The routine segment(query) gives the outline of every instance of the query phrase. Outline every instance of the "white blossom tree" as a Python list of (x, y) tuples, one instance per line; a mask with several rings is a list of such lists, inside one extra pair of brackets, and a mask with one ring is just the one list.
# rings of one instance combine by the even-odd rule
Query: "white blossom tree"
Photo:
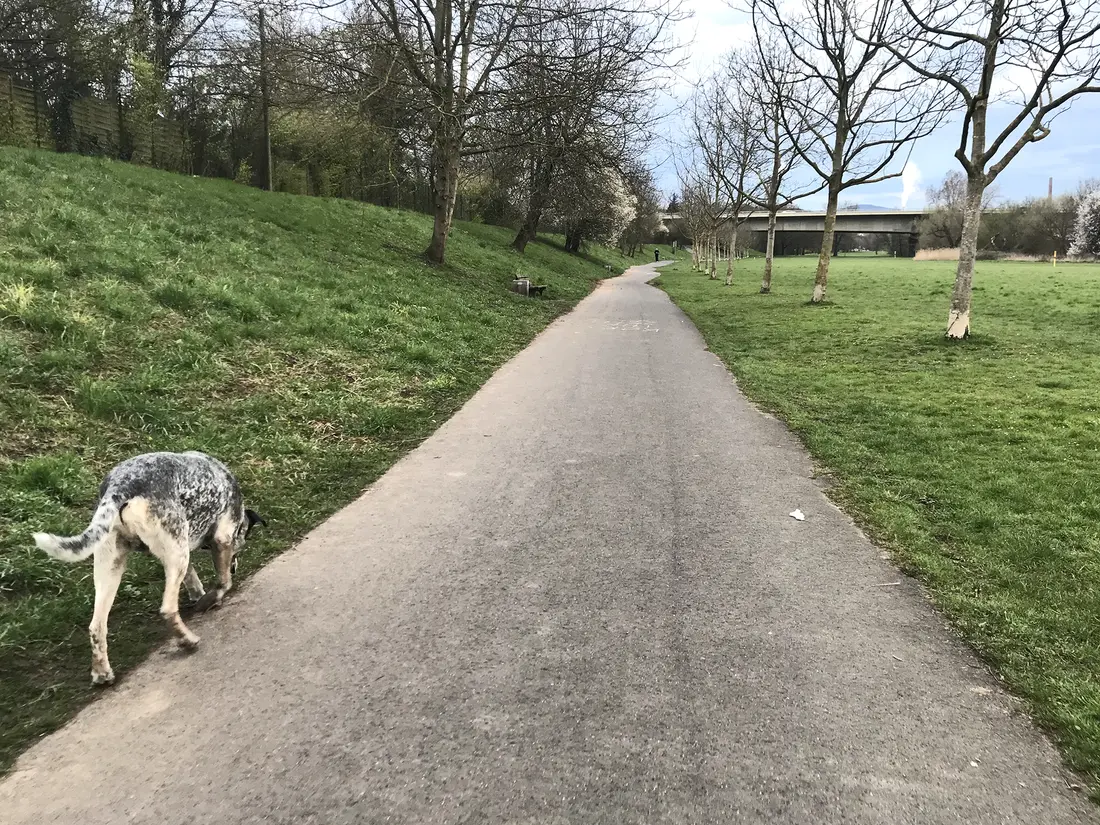
[(1069, 252), (1071, 257), (1086, 258), (1095, 258), (1100, 257), (1100, 190), (1096, 190), (1082, 199), (1079, 205)]

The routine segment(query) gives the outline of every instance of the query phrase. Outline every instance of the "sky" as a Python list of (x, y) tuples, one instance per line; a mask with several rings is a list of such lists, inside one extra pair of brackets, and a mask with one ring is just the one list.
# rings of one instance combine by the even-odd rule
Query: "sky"
[[(698, 79), (712, 71), (720, 57), (732, 49), (752, 42), (752, 28), (747, 14), (732, 9), (726, 0), (684, 0), (684, 10), (691, 13), (691, 18), (677, 24), (674, 37), (683, 45), (685, 60), (668, 92), (661, 97), (654, 109), (666, 116), (657, 131), (664, 137), (651, 149), (650, 160), (657, 171), (658, 185), (667, 195), (679, 189), (671, 147), (682, 141), (683, 110)], [(1050, 137), (1025, 147), (996, 181), (1000, 201), (1046, 196), (1051, 176), (1055, 195), (1075, 191), (1081, 179), (1100, 178), (1100, 94), (1083, 96), (1054, 120)], [(926, 187), (939, 183), (949, 172), (962, 170), (954, 154), (960, 138), (959, 122), (957, 118), (913, 146), (903, 177), (846, 191), (841, 200), (894, 208), (905, 206), (916, 208), (924, 206)], [(824, 208), (824, 195), (802, 201), (802, 208)]]

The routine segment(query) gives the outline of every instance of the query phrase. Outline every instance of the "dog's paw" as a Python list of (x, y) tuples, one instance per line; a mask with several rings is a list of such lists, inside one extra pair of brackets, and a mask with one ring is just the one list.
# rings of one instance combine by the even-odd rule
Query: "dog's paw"
[(188, 633), (190, 634), (179, 637), (179, 644), (181, 648), (190, 651), (195, 649), (199, 646), (200, 639), (196, 634)]
[(214, 589), (205, 593), (199, 600), (194, 603), (194, 610), (198, 612), (204, 612), (213, 607), (219, 606), (221, 601), (218, 595), (218, 591)]
[(98, 687), (103, 687), (112, 685), (116, 679), (112, 669), (107, 671), (102, 673), (93, 671), (91, 675), (91, 685)]

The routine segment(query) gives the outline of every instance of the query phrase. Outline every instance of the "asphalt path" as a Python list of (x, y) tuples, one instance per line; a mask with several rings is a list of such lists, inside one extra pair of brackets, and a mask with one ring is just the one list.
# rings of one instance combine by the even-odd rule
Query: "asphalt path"
[(822, 493), (805, 451), (779, 422), (753, 408), (683, 314), (654, 286), (652, 264), (606, 283), (496, 374), (458, 414), (355, 501), (258, 574), (219, 610), (191, 623), (203, 641), (194, 655), (160, 652), (25, 756), (0, 787), (0, 823), (319, 823), (890, 823), (1068, 823), (1100, 821), (1047, 742), (950, 631), (924, 598)]

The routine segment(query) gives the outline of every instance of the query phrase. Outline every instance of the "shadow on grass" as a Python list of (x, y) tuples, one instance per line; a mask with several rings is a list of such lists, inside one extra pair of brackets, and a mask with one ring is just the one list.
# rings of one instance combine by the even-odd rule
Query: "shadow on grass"
[[(536, 240), (532, 242), (560, 251), (580, 260), (600, 266), (606, 265), (607, 261), (592, 253), (588, 245), (583, 245), (581, 253), (566, 251), (564, 240), (556, 237), (547, 237), (541, 236)], [(638, 260), (621, 256), (625, 264), (624, 269), (638, 264)]]

